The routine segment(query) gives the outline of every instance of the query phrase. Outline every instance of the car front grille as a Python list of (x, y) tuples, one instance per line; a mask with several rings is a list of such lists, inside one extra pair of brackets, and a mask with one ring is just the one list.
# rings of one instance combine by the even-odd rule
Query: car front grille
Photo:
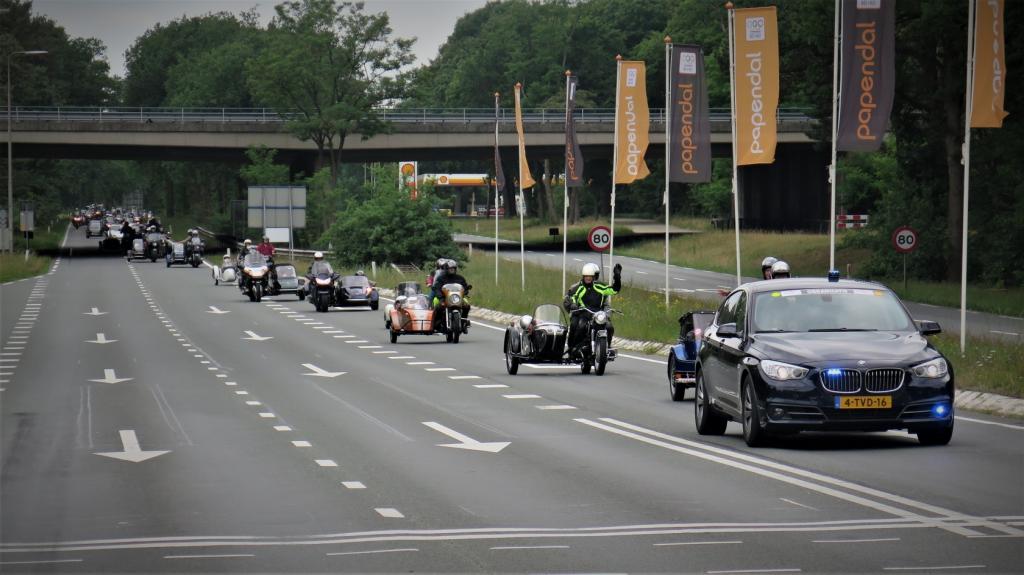
[(865, 390), (872, 393), (885, 393), (895, 391), (901, 387), (903, 383), (905, 375), (904, 370), (898, 369), (874, 369), (866, 372), (864, 382)]
[(819, 379), (822, 385), (827, 391), (835, 393), (855, 393), (861, 390), (861, 372), (851, 369), (824, 370), (819, 373)]

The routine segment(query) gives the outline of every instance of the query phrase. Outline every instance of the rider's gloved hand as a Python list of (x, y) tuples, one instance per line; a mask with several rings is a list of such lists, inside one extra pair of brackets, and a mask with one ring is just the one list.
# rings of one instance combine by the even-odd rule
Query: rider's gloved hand
[(621, 264), (616, 263), (613, 269), (613, 275), (615, 278), (619, 278), (621, 274), (622, 267)]

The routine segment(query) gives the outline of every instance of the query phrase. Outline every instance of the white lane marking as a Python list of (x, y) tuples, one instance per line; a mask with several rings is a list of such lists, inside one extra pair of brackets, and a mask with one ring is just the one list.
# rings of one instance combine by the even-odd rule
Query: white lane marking
[(296, 441), (292, 441), (293, 446), (298, 447), (312, 447), (311, 443), (309, 441), (299, 440), (294, 440)]
[(361, 349), (378, 349), (382, 347), (381, 345), (359, 345), (358, 348)]
[(496, 546), (488, 548), (491, 550), (532, 550), (555, 549), (568, 549), (571, 547), (567, 545), (539, 545), (537, 546)]
[(422, 424), (457, 441), (459, 443), (451, 444), (438, 444), (436, 446), (484, 452), (497, 454), (510, 445), (510, 442), (481, 442), (436, 422), (422, 422)]
[(801, 569), (797, 568), (785, 568), (783, 569), (758, 569), (736, 570), (727, 570), (707, 571), (706, 574), (711, 575), (742, 574), (749, 573), (753, 574), (760, 573), (780, 573), (801, 572)]
[(210, 364), (210, 361), (208, 360), (201, 360), (200, 363), (203, 364)]
[(409, 359), (415, 359), (415, 356), (405, 356), (399, 355), (401, 356), (391, 356), (386, 359), (388, 359), (392, 360)]
[(911, 566), (903, 567), (884, 567), (883, 570), (890, 571), (903, 571), (918, 570), (922, 571), (941, 570), (975, 569), (979, 569), (986, 568), (986, 565), (959, 565), (955, 566), (931, 566), (909, 567)]
[(0, 352), (0, 355), (5, 355), (18, 356), (22, 355), (23, 352)]
[(1014, 332), (1010, 332), (995, 330), (990, 330), (990, 333), (1012, 336), (1018, 336), (1021, 334)]
[(210, 366), (212, 367), (207, 367), (208, 371), (216, 371), (220, 368)]
[(314, 320), (308, 320), (310, 321), (306, 322), (308, 326), (309, 325), (314, 326), (323, 325), (323, 322), (321, 322)]
[(348, 340), (344, 342), (350, 344), (355, 344), (370, 343), (366, 340)]
[(404, 518), (405, 516), (395, 508), (375, 508), (376, 512), (383, 517), (388, 518)]
[(575, 258), (574, 256), (573, 260), (577, 262), (582, 262), (583, 260), (579, 258)]
[[(611, 418), (601, 418), (601, 421), (617, 425), (630, 431), (620, 429), (578, 417), (574, 421), (639, 441), (721, 464), (827, 495), (904, 519), (943, 529), (964, 536), (981, 535), (968, 528), (943, 523), (940, 518), (931, 518), (856, 494), (870, 495), (890, 502), (930, 512), (948, 519), (969, 518), (963, 514), (925, 503), (856, 484), (840, 479), (738, 452), (684, 439), (637, 426)], [(991, 522), (985, 526), (1001, 532), (1017, 531)], [(811, 482), (812, 480), (847, 489), (855, 493), (848, 493), (832, 487)], [(657, 439), (638, 434), (633, 431), (645, 433)], [(779, 472), (785, 472), (797, 476), (785, 475)], [(667, 443), (663, 439), (683, 446)]]
[(313, 364), (306, 363), (302, 366), (310, 370), (313, 373), (304, 373), (303, 376), (311, 376), (327, 378), (334, 378), (344, 374), (347, 372), (330, 372), (319, 367)]
[(343, 556), (352, 555), (375, 554), (385, 553), (408, 552), (417, 552), (420, 550), (416, 548), (398, 548), (394, 549), (371, 550), (365, 551), (339, 552), (326, 553), (325, 556)]
[(248, 391), (240, 390), (239, 391), (235, 391), (235, 394), (238, 395), (244, 396), (249, 394), (249, 392)]
[(361, 482), (357, 481), (344, 481), (340, 484), (349, 489), (366, 489), (365, 485)]
[(508, 385), (500, 384), (479, 384), (474, 386), (475, 388), (482, 389), (508, 388)]
[(900, 538), (896, 537), (897, 538), (886, 538), (864, 539), (827, 540), (813, 540), (812, 543), (862, 543), (881, 542), (900, 541)]
[(251, 401), (246, 401), (246, 405), (253, 406), (260, 406), (263, 404), (259, 401), (253, 400), (249, 400)]
[(686, 281), (688, 280), (684, 278), (674, 277), (671, 279), (678, 281)]
[(731, 541), (703, 541), (681, 542), (673, 542), (655, 543), (652, 545), (656, 547), (669, 546), (679, 546), (702, 545), (712, 545), (735, 544), (742, 544), (742, 541), (735, 540)]
[(481, 379), (481, 376), (471, 375), (459, 375), (457, 376), (447, 376), (451, 380), (470, 380)]
[(338, 466), (336, 462), (332, 460), (328, 459), (316, 459), (315, 462), (321, 467), (336, 467)]
[(440, 367), (438, 368), (426, 368), (425, 371), (430, 372), (440, 372), (453, 371), (457, 371), (456, 368), (444, 367)]
[(334, 330), (330, 331), (324, 331), (325, 334), (341, 334), (345, 333), (344, 330)]
[(225, 384), (225, 385), (230, 386), (236, 386), (237, 384), (237, 382), (230, 381), (226, 381)]
[(413, 362), (406, 362), (407, 365), (435, 365), (435, 362), (427, 361), (417, 361)]
[(571, 405), (567, 405), (561, 404), (563, 405), (539, 405), (534, 407), (540, 410), (576, 410), (577, 408)]
[(512, 394), (510, 395), (503, 395), (504, 398), (509, 399), (537, 399), (542, 397), (534, 394)]
[(648, 272), (637, 270), (635, 273), (643, 275), (649, 275)]
[(273, 426), (276, 431), (286, 432), (284, 431), (292, 431), (292, 428), (289, 426), (281, 425)]
[(481, 322), (477, 320), (471, 320), (472, 325), (478, 326), (498, 331), (504, 332), (506, 328), (493, 326)]
[(381, 351), (377, 351), (371, 352), (374, 354), (394, 354), (399, 352), (392, 350), (383, 350)]
[(276, 417), (274, 413), (268, 412), (262, 412), (258, 415), (262, 418), (274, 418)]
[(0, 561), (0, 565), (18, 565), (41, 564), (68, 563), (73, 563), (82, 562), (84, 559), (59, 559), (57, 560), (42, 560), (20, 561)]
[(785, 498), (779, 498), (780, 500), (791, 504), (800, 507), (811, 510), (817, 511), (819, 509)]
[[(315, 330), (330, 330), (331, 328), (331, 326), (316, 326), (312, 328)], [(324, 333), (329, 333), (325, 331)]]
[(663, 365), (665, 364), (665, 360), (657, 360), (635, 356), (627, 354), (619, 353), (617, 357), (623, 357), (636, 360), (641, 361)]
[(992, 425), (1006, 428), (1020, 430), (1024, 430), (1024, 426), (1003, 423), (971, 418), (967, 417), (959, 416), (955, 416), (955, 419), (963, 421), (988, 425)]
[(344, 339), (356, 337), (357, 336), (351, 335), (334, 335), (333, 338), (340, 339)]
[(225, 374), (216, 374), (216, 377), (219, 378), (226, 378), (229, 377)]
[(225, 558), (245, 558), (254, 557), (254, 554), (203, 554), (201, 555), (167, 555), (162, 558), (167, 559), (201, 559), (214, 558), (218, 559)]

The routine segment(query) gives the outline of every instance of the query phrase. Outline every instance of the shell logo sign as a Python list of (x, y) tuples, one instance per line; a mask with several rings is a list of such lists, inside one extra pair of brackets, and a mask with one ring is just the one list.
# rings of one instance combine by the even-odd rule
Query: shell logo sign
[(414, 200), (418, 198), (417, 178), (418, 174), (418, 169), (417, 162), (413, 161), (404, 161), (399, 163), (399, 173), (400, 191), (408, 190), (410, 197)]

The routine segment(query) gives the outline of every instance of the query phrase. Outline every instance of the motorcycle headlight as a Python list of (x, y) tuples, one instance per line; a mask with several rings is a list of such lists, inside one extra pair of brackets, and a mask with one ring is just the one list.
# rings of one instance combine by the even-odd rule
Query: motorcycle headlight
[(331, 280), (329, 279), (323, 279), (317, 278), (316, 283), (320, 286), (327, 286), (331, 285)]
[(780, 362), (768, 360), (762, 360), (759, 365), (763, 373), (768, 377), (774, 380), (780, 381), (795, 380), (801, 379), (806, 376), (809, 370), (805, 368), (798, 366)]
[(451, 305), (458, 305), (461, 303), (462, 299), (460, 295), (456, 294), (451, 294), (449, 297), (449, 301)]
[(250, 274), (255, 278), (260, 278), (264, 275), (265, 271), (266, 270), (258, 269), (253, 269), (255, 270), (250, 270)]
[(607, 312), (601, 311), (594, 314), (594, 322), (602, 325), (608, 322), (608, 317)]
[(920, 378), (937, 378), (945, 376), (948, 372), (948, 366), (946, 361), (940, 357), (918, 365), (912, 368), (914, 375)]

